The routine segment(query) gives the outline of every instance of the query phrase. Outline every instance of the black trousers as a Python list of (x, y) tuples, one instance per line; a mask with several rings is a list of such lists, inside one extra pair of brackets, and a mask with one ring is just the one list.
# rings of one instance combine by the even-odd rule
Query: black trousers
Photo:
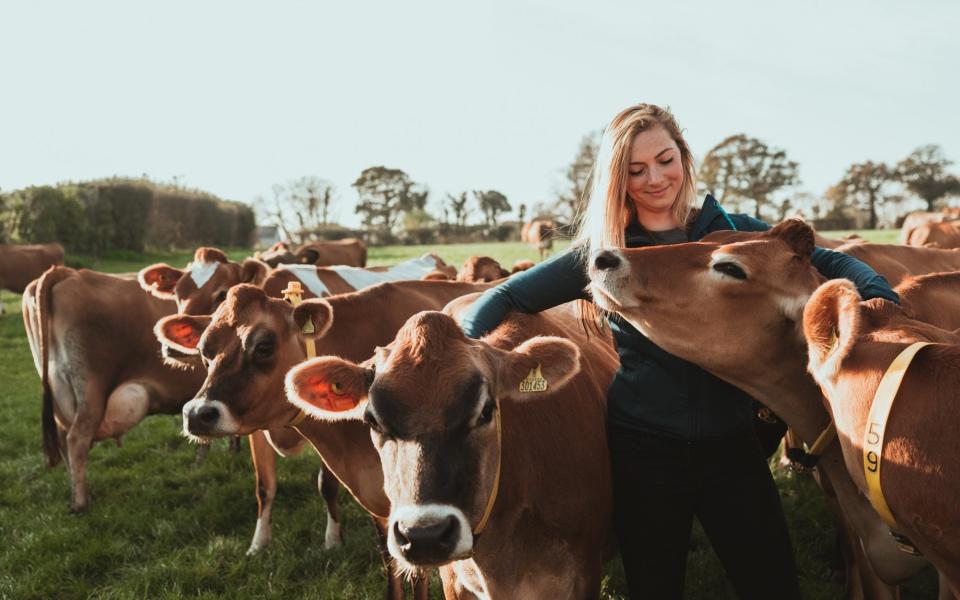
[(698, 518), (740, 599), (776, 600), (800, 598), (800, 594), (793, 554), (779, 496), (756, 436), (752, 434), (718, 440), (686, 442), (610, 426), (608, 433), (614, 493), (614, 521), (630, 594), (633, 599), (668, 600), (682, 598), (693, 516)]

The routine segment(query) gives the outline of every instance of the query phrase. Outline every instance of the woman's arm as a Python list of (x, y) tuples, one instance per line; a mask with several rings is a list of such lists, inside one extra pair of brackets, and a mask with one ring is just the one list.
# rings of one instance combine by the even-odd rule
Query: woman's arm
[(512, 276), (508, 281), (484, 292), (461, 316), (461, 327), (468, 337), (479, 338), (498, 326), (509, 311), (514, 310), (529, 313), (535, 313), (577, 299), (590, 299), (585, 289), (589, 283), (581, 253), (575, 249), (570, 249), (526, 271)]
[(828, 249), (816, 247), (811, 257), (811, 261), (820, 273), (830, 279), (836, 279), (843, 278), (848, 279), (854, 283), (863, 299), (878, 298), (883, 298), (899, 304), (900, 299), (883, 276), (874, 271), (870, 266), (854, 257)]
[[(867, 299), (879, 297), (892, 301), (899, 304), (900, 300), (898, 295), (894, 292), (885, 278), (877, 273), (867, 264), (854, 257), (816, 246), (810, 259), (814, 267), (823, 275), (829, 279), (836, 279), (843, 278), (851, 280), (856, 286), (862, 298)], [(754, 231), (765, 231), (770, 229), (770, 225), (762, 221), (746, 215), (736, 215), (740, 221), (737, 226), (739, 230)]]

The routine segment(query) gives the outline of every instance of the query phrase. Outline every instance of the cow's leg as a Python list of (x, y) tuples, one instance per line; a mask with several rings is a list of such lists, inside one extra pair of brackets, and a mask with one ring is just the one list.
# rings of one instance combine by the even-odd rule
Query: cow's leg
[(397, 570), (395, 566), (395, 562), (390, 555), (387, 546), (387, 529), (388, 525), (387, 520), (376, 516), (371, 516), (377, 536), (377, 543), (378, 549), (385, 572), (387, 581), (385, 596), (386, 600), (404, 600), (405, 594), (402, 575)]
[(425, 571), (421, 571), (411, 576), (410, 581), (414, 600), (428, 600), (429, 596), (429, 572)]
[[(89, 452), (105, 411), (105, 395), (100, 386), (88, 379), (81, 381), (85, 377), (81, 375), (71, 381), (74, 387), (74, 397), (79, 399), (75, 415), (66, 436), (66, 443), (71, 484), (71, 493), (70, 510), (75, 513), (84, 511), (89, 506), (89, 494), (87, 484), (86, 471)], [(78, 387), (84, 383), (86, 384), (82, 389)]]
[(318, 487), (326, 505), (327, 517), (324, 546), (328, 549), (342, 545), (343, 541), (339, 517), (338, 493), (341, 485), (338, 479), (321, 465), (318, 475)]
[(202, 464), (206, 460), (209, 453), (210, 447), (210, 442), (203, 442), (198, 444), (195, 457), (195, 464), (198, 465)]
[(235, 454), (239, 452), (241, 448), (242, 444), (240, 436), (231, 436), (229, 447), (231, 452)]
[(276, 468), (276, 458), (273, 448), (267, 440), (263, 431), (257, 431), (249, 435), (250, 446), (256, 481), (256, 493), (258, 504), (258, 517), (252, 542), (247, 552), (248, 556), (254, 554), (268, 545), (272, 536), (272, 527), (271, 522), (272, 506), (277, 487)]

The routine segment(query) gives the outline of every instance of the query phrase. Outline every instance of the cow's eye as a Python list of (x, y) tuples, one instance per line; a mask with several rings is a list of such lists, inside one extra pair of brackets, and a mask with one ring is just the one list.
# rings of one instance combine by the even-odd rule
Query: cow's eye
[(221, 303), (226, 299), (227, 295), (227, 291), (226, 290), (222, 290), (215, 296), (214, 300), (217, 304)]
[(737, 264), (730, 262), (721, 262), (713, 265), (713, 269), (718, 272), (740, 280), (746, 280), (747, 276), (744, 270)]
[(495, 407), (495, 402), (492, 400), (487, 400), (480, 413), (477, 420), (477, 426), (483, 425), (491, 422), (493, 418)]
[(260, 341), (255, 347), (253, 355), (255, 359), (260, 360), (268, 359), (273, 356), (275, 349), (275, 343), (271, 340)]

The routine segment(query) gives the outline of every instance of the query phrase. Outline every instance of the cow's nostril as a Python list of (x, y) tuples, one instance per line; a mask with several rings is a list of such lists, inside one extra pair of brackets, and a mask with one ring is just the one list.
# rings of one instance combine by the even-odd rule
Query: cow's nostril
[(193, 416), (197, 421), (208, 425), (216, 422), (219, 418), (219, 409), (214, 406), (202, 406), (196, 410)]
[(608, 270), (616, 268), (620, 265), (620, 259), (616, 254), (608, 250), (605, 250), (596, 255), (594, 262), (595, 268), (599, 270)]
[(404, 534), (404, 528), (401, 527), (399, 521), (394, 523), (394, 534), (398, 544), (402, 547), (409, 547), (411, 541)]

